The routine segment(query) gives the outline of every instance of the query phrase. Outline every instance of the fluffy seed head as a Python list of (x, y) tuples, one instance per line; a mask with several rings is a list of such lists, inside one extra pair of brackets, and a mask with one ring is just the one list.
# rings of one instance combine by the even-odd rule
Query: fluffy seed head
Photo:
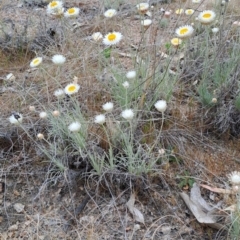
[(229, 181), (233, 184), (231, 185), (240, 185), (240, 172), (236, 171), (233, 172), (229, 174), (228, 173), (228, 177)]
[(55, 118), (56, 117), (60, 116), (60, 112), (57, 110), (56, 110), (52, 112), (52, 114)]
[(164, 113), (167, 108), (167, 104), (165, 100), (161, 100), (157, 101), (154, 105), (155, 107), (158, 111), (163, 113), (163, 111)]
[(103, 110), (105, 110), (106, 112), (110, 112), (113, 110), (114, 104), (112, 102), (108, 102), (106, 103), (102, 106)]
[(34, 110), (35, 112), (35, 106), (29, 106), (29, 111), (33, 112)]
[(134, 113), (132, 109), (125, 109), (127, 110), (122, 111), (121, 115), (124, 119), (128, 120), (132, 120), (134, 116)]
[(14, 73), (9, 73), (8, 75), (7, 73), (6, 80), (14, 81), (16, 78), (13, 74)]
[(136, 71), (132, 70), (133, 71), (129, 71), (126, 73), (126, 77), (129, 79), (134, 79), (136, 76)]
[(59, 54), (55, 55), (52, 57), (52, 62), (57, 65), (61, 65), (65, 63), (66, 59), (63, 55), (57, 55)]
[(125, 89), (129, 88), (129, 83), (130, 82), (126, 81), (122, 84)]
[(56, 96), (58, 98), (64, 97), (65, 93), (64, 90), (60, 89), (58, 89), (54, 91), (54, 96)]
[(40, 112), (39, 115), (40, 118), (45, 119), (47, 117), (47, 113), (45, 112)]
[(68, 127), (69, 131), (74, 132), (78, 132), (80, 130), (81, 126), (82, 125), (78, 122), (75, 122), (71, 123)]
[(104, 114), (100, 114), (100, 115), (95, 116), (94, 122), (98, 124), (104, 124), (106, 120), (105, 117), (105, 115)]

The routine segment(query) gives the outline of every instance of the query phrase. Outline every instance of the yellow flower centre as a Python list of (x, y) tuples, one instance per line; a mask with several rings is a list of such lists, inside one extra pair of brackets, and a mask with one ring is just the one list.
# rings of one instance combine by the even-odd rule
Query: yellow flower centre
[(71, 92), (75, 91), (76, 89), (76, 87), (74, 85), (70, 85), (72, 86), (69, 86), (68, 91)]
[(208, 13), (205, 13), (205, 15), (204, 13), (202, 17), (205, 18), (211, 18), (212, 14)]
[(68, 11), (69, 14), (74, 14), (75, 13), (75, 9), (74, 8), (70, 8)]
[(52, 8), (57, 6), (59, 4), (55, 1), (53, 1), (50, 3), (50, 7), (52, 7)]
[(112, 33), (108, 35), (108, 40), (110, 41), (114, 41), (116, 38), (116, 34)]
[(179, 30), (180, 35), (183, 35), (187, 33), (188, 32), (188, 28), (182, 28), (181, 30), (180, 28), (180, 32)]
[(39, 63), (39, 59), (35, 59), (34, 61), (33, 59), (33, 64), (35, 65)]

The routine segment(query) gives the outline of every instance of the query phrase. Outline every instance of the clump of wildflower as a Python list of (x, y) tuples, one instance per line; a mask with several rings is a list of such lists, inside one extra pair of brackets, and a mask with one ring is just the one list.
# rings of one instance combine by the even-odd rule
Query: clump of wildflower
[(130, 71), (129, 71), (126, 73), (126, 77), (129, 79), (134, 79), (136, 76), (136, 71), (132, 70)]
[(180, 15), (184, 13), (184, 9), (178, 9), (174, 12), (178, 15)]
[(68, 127), (69, 131), (74, 132), (78, 132), (80, 130), (81, 126), (82, 125), (78, 122), (75, 122), (71, 123)]
[(128, 120), (132, 120), (134, 116), (134, 113), (132, 109), (125, 109), (127, 110), (122, 111), (121, 115), (124, 119)]
[(106, 119), (104, 114), (100, 114), (100, 115), (95, 116), (94, 122), (98, 124), (104, 124), (106, 120)]
[(45, 112), (40, 112), (39, 115), (40, 118), (45, 119), (47, 117), (47, 113)]
[(93, 33), (91, 37), (92, 37), (93, 40), (97, 42), (102, 40), (103, 39), (103, 35), (99, 32), (94, 32), (96, 33)]
[(229, 174), (228, 173), (228, 178), (232, 185), (240, 185), (240, 172), (236, 171), (233, 172)]
[(167, 108), (167, 104), (165, 100), (160, 100), (158, 101), (154, 104), (154, 105), (156, 109), (160, 112), (163, 112), (161, 113), (165, 112)]
[(74, 8), (69, 8), (64, 14), (65, 17), (68, 18), (74, 18), (78, 16), (80, 11), (80, 9), (76, 7), (72, 7)]
[(38, 139), (40, 140), (44, 139), (44, 135), (42, 133), (38, 133), (37, 136)]
[(216, 16), (215, 12), (210, 10), (206, 10), (202, 12), (198, 15), (198, 21), (205, 25), (211, 24), (214, 20), (215, 20)]
[(106, 112), (110, 112), (113, 110), (114, 104), (112, 102), (108, 102), (106, 103), (102, 106), (103, 110), (105, 110)]
[(192, 15), (195, 11), (192, 9), (186, 9), (185, 12), (186, 15)]
[(189, 25), (187, 25), (177, 28), (175, 32), (179, 38), (184, 38), (182, 39), (186, 38), (184, 39), (191, 37), (191, 35), (192, 35), (194, 31), (193, 27)]
[(108, 10), (104, 12), (104, 16), (108, 18), (111, 18), (117, 14), (117, 11), (114, 9), (108, 9)]
[(22, 123), (23, 119), (23, 118), (22, 114), (18, 113), (13, 113), (9, 118), (9, 122), (12, 124), (18, 125)]
[(52, 58), (52, 62), (57, 65), (61, 65), (65, 63), (66, 59), (63, 55), (56, 54), (56, 56), (55, 54)]
[(175, 47), (177, 47), (182, 44), (182, 40), (179, 38), (175, 38), (171, 39), (171, 44)]
[(12, 74), (14, 73), (9, 73), (8, 75), (7, 73), (6, 80), (10, 81), (8, 80), (12, 81), (16, 80), (16, 77)]
[(146, 19), (141, 21), (141, 25), (146, 29), (152, 24), (152, 20), (150, 19)]
[(56, 98), (60, 98), (64, 97), (65, 93), (64, 90), (60, 89), (58, 89), (54, 91), (54, 96), (58, 97)]
[(103, 44), (111, 46), (112, 45), (114, 45), (120, 42), (123, 36), (122, 35), (120, 32), (111, 32), (106, 35), (105, 36), (103, 40)]
[(30, 67), (34, 68), (32, 67), (36, 67), (39, 66), (42, 62), (42, 57), (38, 57), (36, 58), (35, 58), (31, 61), (30, 66)]
[(126, 81), (122, 84), (125, 89), (129, 88), (129, 83), (130, 82)]
[(78, 92), (80, 88), (80, 87), (81, 86), (76, 83), (70, 83), (72, 84), (68, 84), (65, 88), (64, 91), (67, 95), (71, 95)]
[(144, 14), (147, 13), (147, 12), (149, 8), (149, 4), (147, 3), (140, 3), (136, 5), (137, 9), (140, 14)]

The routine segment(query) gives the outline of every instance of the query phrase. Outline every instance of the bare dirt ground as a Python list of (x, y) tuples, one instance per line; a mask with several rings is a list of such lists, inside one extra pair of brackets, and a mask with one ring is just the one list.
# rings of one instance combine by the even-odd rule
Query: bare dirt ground
[[(7, 119), (12, 110), (21, 106), (26, 113), (31, 99), (25, 99), (16, 86), (9, 84), (5, 85), (0, 79), (0, 104), (1, 108), (0, 139), (0, 239), (38, 239), (42, 240), (61, 239), (159, 239), (168, 240), (172, 239), (228, 239), (228, 232), (220, 228), (216, 229), (198, 222), (179, 195), (183, 191), (189, 193), (189, 182), (180, 187), (179, 184), (188, 176), (198, 182), (225, 188), (226, 174), (239, 169), (239, 140), (228, 135), (224, 136), (208, 135), (206, 126), (199, 126), (199, 132), (203, 131), (203, 135), (196, 135), (200, 144), (192, 144), (188, 142), (182, 153), (178, 150), (172, 149), (173, 160), (163, 168), (161, 172), (140, 178), (119, 175), (114, 177), (109, 174), (100, 179), (96, 177), (85, 177), (81, 170), (77, 169), (74, 165), (62, 175), (53, 169), (50, 163), (45, 160), (31, 144), (27, 136), (9, 125)], [(21, 26), (16, 31), (23, 32), (24, 23), (28, 20), (31, 25), (27, 38), (38, 39), (21, 56), (17, 53), (11, 52), (11, 46), (7, 44), (3, 52), (0, 48), (0, 77), (12, 71), (19, 81), (19, 85), (24, 86), (25, 91), (29, 85), (36, 93), (42, 91), (41, 84), (35, 77), (34, 72), (29, 72), (29, 61), (35, 56), (34, 52), (41, 51), (51, 40), (46, 32), (52, 27), (58, 29), (53, 19), (48, 19), (44, 24), (41, 20), (46, 19), (46, 4), (29, 3), (17, 1), (6, 2), (0, 10), (1, 18), (9, 21), (8, 31), (12, 31), (11, 21)], [(80, 40), (82, 31), (98, 31), (101, 27), (102, 22), (94, 22), (98, 14), (103, 12), (102, 5), (97, 1), (66, 1), (66, 6), (76, 6), (81, 8), (81, 13), (78, 21), (82, 26), (76, 30), (76, 35)], [(131, 24), (134, 30), (129, 35), (133, 45), (137, 45), (140, 37), (140, 32), (135, 12), (122, 10), (126, 16), (124, 24)], [(145, 224), (136, 221), (128, 210), (126, 204), (130, 197), (132, 190), (136, 193), (136, 207), (144, 214)], [(201, 189), (204, 199), (214, 205), (223, 200), (225, 204), (231, 204), (231, 196), (226, 200), (223, 195)], [(192, 119), (192, 110), (182, 102), (182, 108), (173, 115), (184, 124)], [(175, 10), (186, 3), (175, 2), (170, 4), (156, 4), (156, 10), (160, 15), (160, 8)], [(161, 36), (161, 27), (156, 32), (159, 45), (167, 41), (168, 35)], [(98, 105), (91, 108), (94, 113), (104, 101), (100, 96)], [(224, 226), (228, 224), (225, 220), (226, 213), (218, 212), (225, 219), (219, 222)], [(126, 7), (135, 6), (135, 1), (129, 1)], [(123, 65), (129, 68), (129, 61), (125, 58)], [(178, 18), (174, 17), (171, 25), (177, 24)], [(210, 3), (206, 2), (201, 6), (202, 10)], [(32, 22), (32, 15), (37, 17)], [(44, 30), (39, 32), (42, 25)], [(63, 45), (67, 52), (67, 45)], [(134, 183), (134, 190), (130, 184)], [(89, 95), (90, 101), (93, 96)], [(183, 143), (188, 140), (182, 139)], [(189, 2), (187, 6), (192, 7)]]

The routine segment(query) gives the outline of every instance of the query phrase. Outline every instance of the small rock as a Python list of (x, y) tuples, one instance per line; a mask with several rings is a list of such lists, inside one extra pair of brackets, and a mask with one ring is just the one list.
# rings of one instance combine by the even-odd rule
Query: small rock
[(20, 203), (16, 203), (15, 205), (14, 203), (14, 209), (19, 213), (23, 212), (25, 205), (24, 205)]

